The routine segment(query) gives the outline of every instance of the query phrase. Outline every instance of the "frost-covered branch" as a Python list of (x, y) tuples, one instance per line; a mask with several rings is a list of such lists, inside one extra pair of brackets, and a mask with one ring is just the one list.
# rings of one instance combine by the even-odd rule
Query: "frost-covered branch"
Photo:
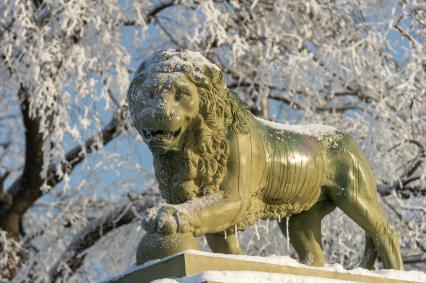
[[(117, 136), (124, 129), (123, 116), (126, 109), (119, 109), (109, 124), (85, 141), (81, 141), (79, 145), (67, 152), (60, 146), (60, 140), (52, 140), (56, 136), (61, 137), (65, 135), (60, 131), (69, 130), (71, 135), (75, 136), (76, 132), (72, 127), (62, 128), (57, 126), (66, 116), (62, 117), (66, 112), (63, 107), (68, 108), (66, 97), (58, 96), (58, 92), (65, 90), (56, 89), (58, 84), (62, 83), (60, 78), (71, 64), (67, 62), (60, 50), (50, 51), (58, 53), (48, 58), (42, 57), (39, 67), (35, 66), (35, 70), (23, 71), (39, 76), (20, 83), (19, 90), (19, 98), (22, 110), (23, 123), (26, 130), (26, 157), (23, 171), (3, 194), (4, 204), (0, 212), (0, 226), (16, 238), (20, 231), (20, 223), (22, 216), (42, 194), (42, 187), (53, 187), (72, 171), (87, 155), (95, 151), (97, 147), (105, 145)], [(29, 32), (22, 35), (21, 44), (28, 45), (46, 44), (43, 37), (39, 43), (33, 35), (43, 30), (48, 26), (64, 19), (56, 17), (61, 14), (68, 13), (58, 4), (32, 1), (36, 11), (34, 16), (29, 6), (20, 5), (19, 9), (24, 13), (21, 17), (27, 16), (38, 23), (37, 30), (30, 22), (26, 22)], [(11, 76), (21, 77), (18, 70), (24, 55), (28, 51), (24, 48), (19, 53), (19, 47), (16, 52), (9, 49), (0, 49), (1, 59)], [(82, 31), (88, 25), (88, 21), (77, 18), (77, 22), (73, 19), (69, 20), (75, 24), (71, 33), (67, 33), (71, 38), (69, 46), (64, 46), (63, 51), (72, 53), (80, 43)], [(8, 21), (8, 13), (19, 12), (13, 9), (4, 11), (7, 24), (5, 28), (6, 33), (2, 34), (3, 46), (8, 46), (16, 32), (14, 29), (18, 23), (15, 17)], [(175, 1), (165, 1), (150, 8), (145, 20), (149, 22), (158, 13), (173, 5)], [(54, 162), (50, 160), (51, 153), (45, 151), (54, 151), (57, 146), (59, 151), (56, 156), (63, 156), (62, 160)], [(46, 131), (50, 134), (50, 146), (46, 136)], [(103, 80), (105, 84), (110, 84), (111, 78)], [(51, 33), (55, 36), (56, 29), (50, 28)], [(81, 5), (82, 10), (89, 8), (85, 5)], [(43, 56), (41, 52), (33, 56)], [(94, 68), (89, 66), (88, 73)], [(58, 37), (62, 38), (62, 34), (58, 32)], [(48, 60), (43, 65), (42, 60)], [(4, 117), (14, 117), (11, 114)], [(85, 90), (78, 85), (78, 89)], [(68, 42), (61, 39), (66, 45)], [(73, 17), (79, 15), (67, 15)], [(36, 63), (24, 65), (30, 66)], [(101, 70), (102, 74), (107, 70)], [(50, 96), (49, 99), (42, 98)], [(118, 19), (119, 24), (122, 19)], [(86, 121), (85, 117), (82, 121)]]
[(128, 224), (133, 221), (145, 210), (157, 204), (159, 199), (159, 194), (157, 190), (153, 189), (148, 189), (136, 199), (132, 199), (130, 202), (116, 208), (106, 215), (94, 220), (75, 236), (71, 242), (66, 248), (64, 252), (50, 270), (49, 274), (52, 281), (57, 282), (55, 281), (65, 282), (82, 264), (86, 255), (85, 251), (86, 251), (91, 247), (101, 238), (113, 230), (121, 226)]
[(13, 278), (16, 274), (20, 265), (20, 261), (21, 257), (25, 256), (26, 252), (21, 246), (20, 243), (15, 240), (8, 237), (5, 231), (0, 230), (0, 282), (6, 282), (1, 279), (9, 278)]
[(121, 106), (113, 116), (111, 120), (102, 130), (91, 137), (84, 142), (83, 145), (79, 145), (70, 150), (66, 155), (65, 162), (61, 166), (61, 176), (55, 173), (57, 167), (54, 165), (50, 166), (46, 182), (48, 186), (53, 187), (62, 180), (65, 174), (70, 174), (74, 168), (90, 154), (101, 148), (98, 147), (106, 145), (119, 135), (125, 131), (127, 127), (126, 122), (125, 115), (127, 108), (122, 106)]
[(421, 142), (413, 139), (407, 139), (391, 147), (387, 152), (394, 150), (404, 144), (411, 144), (416, 146), (418, 150), (418, 154), (407, 163), (404, 167), (404, 169), (398, 179), (392, 182), (378, 185), (378, 192), (383, 196), (387, 196), (395, 191), (399, 195), (405, 195), (426, 196), (426, 187), (412, 186), (408, 186), (412, 183), (421, 179), (423, 175), (419, 174), (415, 175), (416, 172), (420, 169), (423, 164), (426, 157), (425, 149)]
[(70, 150), (66, 155), (65, 161), (61, 166), (61, 175), (56, 173), (57, 165), (51, 165), (47, 174), (47, 178), (43, 180), (40, 176), (40, 172), (43, 164), (42, 155), (42, 134), (38, 132), (37, 121), (29, 117), (29, 113), (25, 113), (25, 109), (29, 109), (24, 100), (23, 109), (24, 124), (28, 130), (26, 132), (27, 155), (23, 174), (19, 176), (7, 191), (8, 198), (11, 204), (10, 204), (6, 214), (0, 214), (0, 217), (5, 223), (4, 229), (16, 237), (20, 228), (20, 223), (13, 220), (19, 221), (22, 216), (35, 202), (43, 193), (40, 188), (44, 184), (53, 187), (58, 183), (78, 165), (88, 155), (97, 150), (100, 145), (104, 146), (125, 130), (125, 126), (124, 109), (119, 109), (108, 124), (98, 133), (86, 140), (83, 145), (79, 145)]
[[(408, 39), (412, 47), (413, 48), (417, 48), (417, 44), (418, 44), (414, 38), (412, 37), (410, 33), (406, 31), (402, 26), (401, 28), (401, 22), (404, 18), (404, 15), (401, 15), (395, 22), (393, 26), (401, 35)], [(407, 5), (404, 2), (403, 6)]]
[[(344, 105), (328, 106), (318, 106), (311, 109), (312, 111), (325, 112), (332, 112), (330, 113), (337, 112), (344, 112), (350, 110), (362, 110), (358, 105), (348, 104)], [(274, 95), (267, 96), (271, 99), (277, 100), (296, 109), (301, 110), (306, 110), (303, 106), (296, 102), (282, 96)]]
[[(0, 199), (0, 216), (18, 200), (17, 196), (32, 195), (33, 203), (19, 221), (12, 217), (8, 219), (21, 223), (25, 236), (20, 239), (23, 247), (28, 249), (29, 257), (19, 264), (17, 279), (46, 281), (53, 263), (57, 262), (72, 238), (107, 208), (119, 210), (127, 192), (138, 195), (147, 186), (151, 186), (153, 176), (148, 174), (150, 159), (141, 141), (131, 129), (124, 134), (126, 123), (117, 112), (113, 120), (107, 120), (122, 105), (133, 69), (144, 58), (157, 50), (171, 47), (191, 49), (202, 53), (224, 70), (224, 79), (231, 90), (248, 103), (251, 110), (267, 119), (293, 124), (320, 123), (334, 126), (352, 135), (364, 152), (378, 180), (378, 189), (391, 223), (397, 228), (408, 263), (419, 259), (418, 246), (414, 239), (424, 240), (426, 233), (424, 205), (426, 185), (424, 154), (426, 85), (424, 55), (426, 28), (424, 1), (336, 1), (332, 2), (314, 0), (298, 1), (174, 1), (170, 0), (124, 1), (109, 0), (79, 1), (26, 1), (4, 0), (0, 6), (0, 145), (8, 144), (7, 148), (0, 147), (0, 173), (4, 186)], [(73, 270), (84, 264), (73, 276), (79, 281), (88, 281), (122, 271), (131, 263), (134, 251), (122, 249), (132, 236), (135, 242), (140, 236), (132, 225), (125, 225), (126, 235), (121, 238), (122, 229), (96, 241), (96, 245), (72, 255), (76, 259), (83, 253), (83, 259), (76, 265), (70, 261)], [(22, 86), (29, 94), (30, 118), (38, 119), (43, 141), (43, 167), (32, 178), (42, 182), (41, 188), (50, 190), (47, 195), (38, 190), (20, 191), (25, 164), (25, 125), (20, 113), (21, 100), (15, 97)], [(357, 251), (362, 249), (362, 234), (336, 212), (325, 223), (324, 244), (329, 261), (342, 262), (347, 268), (358, 262)], [(250, 239), (248, 254), (282, 253), (282, 238), (272, 231), (275, 224), (270, 223), (269, 241)], [(343, 226), (348, 230), (354, 233), (340, 233)], [(105, 148), (103, 141), (114, 140)], [(109, 270), (103, 275), (94, 270)], [(112, 259), (107, 253), (119, 254)], [(123, 244), (109, 245), (113, 240)]]
[[(144, 20), (145, 24), (150, 24), (154, 20), (156, 16), (168, 8), (172, 7), (178, 3), (180, 1), (172, 0), (167, 0), (169, 1), (159, 2), (161, 3), (155, 6), (144, 16)], [(136, 26), (140, 24), (136, 21), (137, 20), (132, 19), (123, 19), (120, 23), (121, 25), (126, 26)]]
[(387, 196), (389, 195), (394, 191), (395, 191), (399, 194), (403, 195), (408, 193), (413, 195), (422, 196), (426, 196), (426, 188), (414, 187), (407, 186), (411, 183), (420, 179), (422, 177), (419, 175), (415, 175), (417, 176), (412, 176), (407, 178), (403, 178), (392, 183), (388, 185), (380, 184), (378, 186), (378, 190), (379, 194), (383, 196)]
[(425, 262), (426, 260), (426, 252), (424, 251), (422, 252), (420, 252), (408, 254), (403, 255), (403, 262), (406, 264), (418, 263)]

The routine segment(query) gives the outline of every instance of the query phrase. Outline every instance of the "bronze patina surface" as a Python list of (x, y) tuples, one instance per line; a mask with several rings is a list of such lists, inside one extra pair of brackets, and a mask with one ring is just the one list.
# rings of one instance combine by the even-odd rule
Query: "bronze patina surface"
[[(147, 211), (142, 225), (147, 232), (168, 235), (179, 233), (191, 233), (195, 236), (205, 235), (212, 252), (242, 254), (234, 233), (238, 230), (243, 230), (260, 219), (277, 219), (284, 234), (287, 229), (284, 217), (289, 217), (289, 238), (303, 263), (319, 266), (325, 263), (321, 241), (321, 219), (338, 207), (366, 231), (366, 240), (364, 256), (360, 266), (372, 268), (378, 252), (386, 268), (402, 269), (399, 237), (390, 226), (377, 200), (375, 179), (364, 155), (350, 136), (332, 127), (315, 124), (289, 126), (265, 121), (253, 116), (236, 96), (227, 89), (220, 69), (198, 53), (185, 50), (169, 50), (156, 52), (139, 66), (128, 92), (129, 108), (136, 128), (153, 153), (155, 172), (162, 196), (168, 204)], [(145, 261), (138, 258), (139, 263)]]

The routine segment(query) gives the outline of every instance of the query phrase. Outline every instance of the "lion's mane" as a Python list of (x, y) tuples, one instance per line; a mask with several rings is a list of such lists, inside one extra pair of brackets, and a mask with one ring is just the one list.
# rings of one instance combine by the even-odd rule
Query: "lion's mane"
[(218, 67), (206, 59), (200, 53), (177, 49), (169, 49), (156, 52), (140, 65), (130, 86), (128, 96), (130, 104), (135, 101), (134, 97), (137, 91), (137, 86), (156, 73), (168, 73), (172, 74), (176, 72), (184, 73), (189, 80), (196, 85), (200, 99), (199, 112), (195, 119), (196, 129), (189, 129), (195, 132), (190, 136), (195, 137), (186, 141), (183, 151), (179, 153), (181, 162), (179, 168), (175, 164), (171, 164), (170, 157), (166, 154), (154, 153), (154, 162), (155, 172), (162, 196), (168, 203), (177, 204), (194, 198), (211, 194), (218, 191), (221, 183), (226, 173), (226, 169), (229, 153), (229, 137), (234, 134), (241, 133), (247, 133), (247, 125), (250, 114), (245, 106), (236, 95), (230, 92), (224, 82), (222, 73)]

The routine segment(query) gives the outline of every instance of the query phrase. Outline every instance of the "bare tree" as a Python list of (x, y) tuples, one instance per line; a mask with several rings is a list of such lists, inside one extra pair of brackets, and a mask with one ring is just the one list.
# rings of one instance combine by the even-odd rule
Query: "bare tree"
[[(378, 191), (392, 223), (400, 231), (405, 262), (409, 268), (425, 268), (426, 238), (425, 210), (426, 176), (425, 170), (426, 102), (426, 5), (421, 1), (234, 1), (83, 1), (19, 1), (5, 0), (0, 6), (0, 214), (1, 241), (0, 278), (7, 279), (14, 277), (16, 281), (87, 281), (121, 271), (132, 262), (132, 248), (117, 250), (114, 259), (108, 258), (102, 246), (117, 240), (126, 245), (126, 237), (141, 237), (135, 223), (142, 209), (158, 202), (156, 193), (143, 192), (153, 178), (139, 164), (133, 153), (122, 149), (142, 147), (140, 140), (128, 124), (124, 97), (134, 65), (156, 50), (173, 47), (198, 50), (222, 68), (229, 88), (246, 101), (254, 114), (285, 123), (319, 122), (332, 125), (353, 134), (367, 154), (378, 179)], [(358, 261), (356, 250), (362, 246), (362, 233), (352, 233), (350, 237), (340, 234), (341, 226), (359, 231), (338, 212), (329, 218), (324, 233), (324, 245), (330, 261), (343, 261), (345, 266), (352, 266)], [(279, 250), (292, 253), (278, 236), (272, 241), (257, 240), (253, 231), (243, 236), (248, 254), (267, 254)], [(100, 275), (86, 268), (86, 264), (94, 264), (104, 272)], [(263, 233), (274, 227), (272, 223), (263, 223), (259, 229)]]

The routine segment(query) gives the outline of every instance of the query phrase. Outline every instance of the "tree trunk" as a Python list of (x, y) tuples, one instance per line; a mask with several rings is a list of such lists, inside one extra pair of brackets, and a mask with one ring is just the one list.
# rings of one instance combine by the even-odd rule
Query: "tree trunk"
[(43, 180), (40, 175), (43, 164), (43, 136), (40, 131), (41, 121), (39, 117), (34, 117), (30, 115), (30, 106), (28, 90), (25, 87), (21, 86), (18, 92), (18, 97), (20, 100), (20, 105), (25, 133), (25, 160), (23, 174), (14, 182), (6, 193), (8, 196), (8, 202), (3, 202), (0, 207), (0, 227), (9, 233), (9, 236), (17, 239), (21, 232), (21, 221), (23, 215), (27, 210), (41, 194), (40, 188), (43, 184)]

